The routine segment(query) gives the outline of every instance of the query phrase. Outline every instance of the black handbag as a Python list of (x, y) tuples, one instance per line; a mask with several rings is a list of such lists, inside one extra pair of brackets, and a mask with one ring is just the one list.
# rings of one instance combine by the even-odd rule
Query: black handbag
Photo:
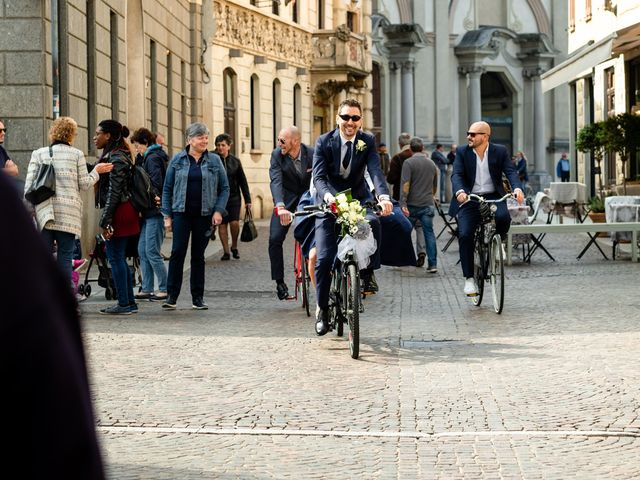
[(55, 187), (56, 183), (55, 174), (55, 170), (53, 164), (53, 153), (51, 145), (49, 148), (50, 162), (39, 164), (38, 169), (34, 177), (34, 179), (29, 189), (25, 194), (25, 198), (33, 205), (37, 205), (55, 195)]
[(246, 208), (244, 217), (243, 221), (243, 225), (240, 238), (241, 242), (250, 242), (256, 239), (258, 235), (257, 229), (255, 225), (253, 220), (252, 215), (250, 208)]

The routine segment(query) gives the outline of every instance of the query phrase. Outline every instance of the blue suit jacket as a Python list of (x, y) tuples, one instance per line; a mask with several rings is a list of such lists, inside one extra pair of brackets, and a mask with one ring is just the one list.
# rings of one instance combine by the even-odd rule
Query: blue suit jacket
[[(455, 198), (455, 193), (463, 189), (467, 194), (470, 193), (475, 182), (476, 170), (476, 155), (472, 148), (468, 146), (458, 147), (453, 166), (452, 180), (452, 190), (454, 197), (451, 202), (449, 212), (449, 216), (456, 216), (460, 205)], [(516, 169), (506, 149), (503, 145), (489, 143), (488, 159), (490, 175), (494, 185), (496, 193), (502, 196), (506, 193), (502, 181), (502, 175), (505, 174), (511, 185), (512, 190), (518, 188), (522, 189)]]
[(311, 176), (313, 157), (313, 149), (301, 143), (301, 156), (302, 176), (297, 171), (294, 162), (286, 156), (282, 155), (280, 147), (276, 148), (272, 153), (271, 157), (269, 173), (270, 177), (270, 187), (274, 204), (284, 203), (287, 210), (294, 211), (303, 193), (309, 189), (311, 181)]
[[(368, 171), (373, 183), (377, 195), (385, 194), (389, 195), (388, 187), (380, 164), (380, 160), (375, 143), (375, 138), (371, 135), (359, 130), (354, 139), (354, 146), (349, 175), (344, 179), (340, 174), (341, 152), (341, 140), (338, 128), (319, 137), (315, 145), (313, 161), (313, 179), (317, 192), (316, 199), (317, 203), (323, 202), (325, 194), (329, 192), (335, 196), (339, 192), (346, 190), (350, 188), (352, 193), (352, 197), (363, 202), (374, 199), (365, 179), (365, 171)], [(360, 140), (364, 141), (366, 146), (361, 150), (357, 150), (357, 145)]]

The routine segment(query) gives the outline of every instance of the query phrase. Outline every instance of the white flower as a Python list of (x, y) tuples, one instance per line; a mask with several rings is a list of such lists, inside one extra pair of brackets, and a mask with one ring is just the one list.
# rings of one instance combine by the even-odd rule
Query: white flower
[(356, 151), (359, 152), (363, 152), (367, 147), (366, 143), (361, 139), (359, 139), (356, 144)]
[(337, 204), (346, 204), (348, 200), (346, 194), (342, 193), (340, 194), (339, 194), (335, 197), (336, 199)]

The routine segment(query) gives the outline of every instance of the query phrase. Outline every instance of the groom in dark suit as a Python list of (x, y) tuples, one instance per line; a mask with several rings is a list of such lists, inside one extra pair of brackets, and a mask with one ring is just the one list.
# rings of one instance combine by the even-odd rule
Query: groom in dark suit
[[(365, 178), (365, 171), (369, 172), (379, 204), (382, 208), (381, 215), (389, 215), (393, 209), (386, 181), (382, 171), (374, 137), (361, 131), (362, 121), (362, 107), (356, 99), (346, 99), (339, 105), (336, 121), (339, 127), (319, 137), (314, 148), (313, 177), (317, 202), (335, 203), (335, 194), (351, 188), (352, 197), (363, 203), (374, 198)], [(317, 218), (315, 234), (317, 250), (316, 279), (316, 296), (318, 308), (316, 316), (316, 334), (323, 335), (329, 331), (328, 312), (328, 303), (331, 278), (330, 273), (337, 251), (337, 236), (335, 230), (336, 218), (330, 215)], [(370, 212), (367, 216), (377, 243), (377, 251), (371, 256), (368, 268), (361, 271), (364, 291), (372, 290), (371, 279), (373, 270), (380, 267), (380, 221)]]
[[(506, 194), (502, 179), (504, 172), (519, 203), (523, 203), (524, 197), (517, 172), (508, 152), (504, 146), (488, 142), (492, 131), (488, 123), (481, 121), (472, 124), (467, 133), (468, 145), (457, 149), (456, 157), (453, 165), (452, 184), (455, 200), (452, 200), (449, 211), (450, 216), (457, 216), (459, 242), (460, 260), (465, 281), (464, 292), (467, 296), (475, 296), (479, 292), (473, 276), (474, 268), (473, 262), (474, 232), (481, 219), (478, 202), (468, 202), (468, 194), (473, 193), (489, 199), (498, 199)], [(496, 230), (504, 238), (510, 227), (510, 216), (505, 202), (496, 203)]]
[(270, 259), (272, 280), (276, 281), (277, 295), (281, 301), (289, 298), (288, 288), (284, 280), (283, 243), (287, 235), (292, 218), (291, 212), (295, 210), (302, 194), (310, 188), (313, 156), (313, 149), (301, 143), (301, 135), (297, 127), (292, 126), (280, 130), (278, 138), (278, 147), (272, 152), (269, 172), (270, 178), (270, 187), (275, 208), (271, 218), (268, 250)]

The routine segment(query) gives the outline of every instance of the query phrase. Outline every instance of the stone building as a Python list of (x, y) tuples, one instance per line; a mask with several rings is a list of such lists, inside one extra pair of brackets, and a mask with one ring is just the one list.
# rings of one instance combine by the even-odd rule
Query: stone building
[(404, 130), (417, 135), (432, 144), (466, 144), (466, 130), (471, 122), (483, 119), (492, 124), (492, 141), (504, 144), (513, 152), (522, 150), (528, 158), (531, 183), (534, 188), (544, 186), (551, 178), (556, 152), (568, 148), (569, 137), (566, 87), (544, 95), (541, 88), (540, 75), (564, 58), (567, 43), (566, 24), (567, 3), (548, 0), (451, 0), (432, 0), (421, 2), (405, 0), (374, 0), (372, 6), (372, 71), (374, 131), (395, 150), (398, 134)]
[[(47, 143), (47, 131), (53, 119), (60, 115), (72, 116), (79, 123), (79, 136), (75, 143), (93, 162), (96, 154), (92, 138), (98, 122), (112, 117), (133, 129), (144, 126), (165, 135), (170, 155), (184, 147), (184, 128), (193, 121), (205, 121), (214, 136), (225, 131), (233, 136), (235, 153), (240, 157), (248, 175), (254, 201), (254, 214), (258, 217), (270, 215), (273, 205), (269, 188), (269, 159), (281, 127), (295, 124), (301, 129), (304, 143), (313, 144), (320, 133), (334, 127), (336, 105), (348, 95), (357, 97), (365, 107), (365, 125), (371, 123), (370, 73), (371, 69), (371, 1), (359, 0), (271, 1), (265, 0), (0, 0), (0, 25), (4, 34), (0, 50), (0, 116), (9, 128), (5, 145), (25, 175), (31, 152)], [(85, 194), (86, 232), (96, 231), (96, 220), (91, 193)]]
[(601, 180), (596, 172), (594, 158), (589, 154), (577, 152), (574, 147), (577, 134), (585, 125), (606, 119), (610, 116), (626, 112), (637, 114), (640, 110), (640, 6), (637, 1), (629, 0), (610, 1), (606, 0), (583, 1), (569, 0), (569, 12), (567, 26), (569, 33), (569, 57), (543, 76), (543, 88), (552, 93), (569, 85), (569, 94), (565, 97), (564, 106), (570, 112), (571, 126), (570, 132), (571, 142), (570, 158), (572, 162), (572, 179), (586, 183), (593, 196), (601, 181), (607, 190), (622, 190), (614, 187), (621, 184), (624, 178), (637, 179), (640, 174), (640, 155), (634, 152), (624, 166), (620, 159), (607, 152), (601, 166)]

